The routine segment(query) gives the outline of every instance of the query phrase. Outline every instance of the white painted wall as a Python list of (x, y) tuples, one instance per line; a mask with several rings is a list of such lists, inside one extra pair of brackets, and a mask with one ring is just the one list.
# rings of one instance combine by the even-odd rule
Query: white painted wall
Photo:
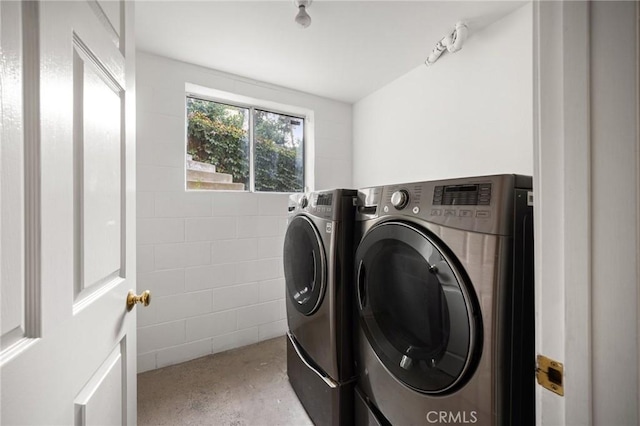
[[(356, 187), (454, 177), (501, 173), (533, 174), (533, 135), (532, 122), (533, 106), (532, 71), (532, 5), (528, 4), (476, 33), (471, 25), (469, 37), (462, 50), (454, 54), (444, 54), (431, 68), (422, 65), (356, 103), (353, 111), (354, 149), (353, 183)], [(425, 42), (425, 58), (433, 47)]]
[(137, 143), (138, 218), (137, 222), (138, 290), (150, 289), (153, 295), (151, 306), (138, 311), (138, 371), (146, 371), (281, 335), (286, 331), (282, 255), (283, 237), (286, 227), (287, 194), (216, 192), (184, 192), (185, 120), (185, 82), (263, 100), (305, 108), (314, 112), (315, 144), (315, 188), (351, 187), (351, 105), (262, 83), (141, 52), (137, 54), (137, 114), (138, 118)]

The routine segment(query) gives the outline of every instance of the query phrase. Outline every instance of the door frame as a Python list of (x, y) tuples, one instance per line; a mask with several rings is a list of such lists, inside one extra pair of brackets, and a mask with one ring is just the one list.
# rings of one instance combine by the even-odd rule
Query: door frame
[[(635, 151), (634, 166), (627, 166), (624, 188), (635, 197), (635, 203), (624, 207), (635, 210), (635, 220), (626, 215), (624, 225), (629, 230), (625, 238), (634, 239), (635, 251), (630, 257), (640, 258), (640, 38), (640, 2), (557, 2), (535, 1), (533, 10), (534, 70), (534, 138), (536, 345), (536, 352), (564, 363), (564, 398), (537, 385), (536, 392), (537, 425), (602, 423), (602, 416), (623, 418), (629, 423), (638, 423), (640, 409), (634, 407), (639, 395), (640, 373), (640, 313), (640, 265), (636, 262), (623, 270), (612, 268), (609, 284), (602, 282), (602, 271), (606, 266), (597, 254), (606, 251), (615, 253), (618, 247), (604, 234), (613, 217), (603, 217), (601, 202), (613, 188), (603, 189), (603, 168), (611, 167), (600, 155), (605, 145), (614, 150)], [(618, 33), (616, 23), (601, 16), (604, 7), (622, 7), (635, 7), (635, 39), (627, 37), (618, 49), (607, 49), (609, 56), (620, 58), (627, 55), (635, 42), (635, 101), (613, 106), (619, 112), (635, 108), (635, 124), (625, 120), (624, 126), (635, 126), (635, 149), (630, 149), (633, 141), (601, 138), (603, 127), (614, 134), (616, 130), (600, 106), (601, 100), (593, 94), (611, 87), (603, 80), (603, 69), (609, 66), (615, 70), (615, 61), (601, 62), (605, 35)], [(620, 312), (626, 321), (635, 316), (632, 324), (625, 323), (625, 329), (610, 330), (611, 319), (603, 315), (613, 313), (618, 302), (624, 302), (626, 309), (635, 306), (635, 312)], [(597, 383), (605, 368), (611, 368), (612, 379), (626, 378), (610, 388), (620, 399), (602, 398), (602, 385)], [(607, 360), (597, 355), (610, 350), (612, 343), (632, 352), (627, 358), (636, 361)], [(632, 288), (635, 284), (636, 294), (630, 299), (628, 292), (615, 290)], [(607, 300), (603, 302), (601, 296), (608, 291)], [(629, 344), (629, 333), (636, 339)], [(626, 26), (624, 35), (628, 36), (630, 28)], [(625, 286), (622, 281), (632, 281)]]

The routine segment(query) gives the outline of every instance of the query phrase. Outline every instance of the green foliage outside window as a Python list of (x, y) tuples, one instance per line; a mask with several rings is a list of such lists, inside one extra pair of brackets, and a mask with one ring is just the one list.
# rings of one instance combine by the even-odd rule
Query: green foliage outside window
[[(234, 182), (249, 183), (249, 132), (248, 119), (249, 109), (199, 99), (187, 98), (188, 130), (188, 141), (187, 150), (194, 160), (215, 165), (217, 172), (232, 174)], [(303, 170), (303, 143), (304, 123), (302, 119), (260, 110), (254, 110), (254, 151), (255, 187), (256, 191), (282, 192), (298, 192), (304, 189)]]
[(260, 191), (287, 192), (299, 192), (303, 191), (303, 181), (301, 173), (297, 173), (296, 166), (296, 151), (279, 145), (269, 139), (264, 141), (256, 143), (255, 162), (256, 160), (255, 171), (256, 175), (255, 184), (255, 190)]
[(248, 110), (241, 108), (233, 107), (209, 101), (188, 98), (188, 140), (187, 151), (195, 161), (216, 165), (216, 172), (232, 174), (234, 182), (248, 184), (249, 172), (248, 139), (248, 125), (244, 126), (246, 121), (248, 124)]
[(255, 129), (255, 187), (257, 191), (294, 192), (303, 191), (304, 185), (303, 181), (302, 128), (296, 127), (302, 124), (300, 119), (296, 119), (289, 116), (264, 111), (256, 110), (254, 115)]

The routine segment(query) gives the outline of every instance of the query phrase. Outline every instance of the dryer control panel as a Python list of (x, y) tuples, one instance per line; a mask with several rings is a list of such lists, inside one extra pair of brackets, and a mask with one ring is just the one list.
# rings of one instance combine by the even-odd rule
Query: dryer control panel
[(450, 185), (439, 185), (434, 188), (432, 203), (434, 205), (490, 205), (492, 184), (488, 182), (489, 183)]
[(359, 197), (358, 220), (388, 215), (413, 217), (453, 228), (493, 234), (507, 235), (510, 231), (513, 209), (515, 188), (531, 189), (532, 179), (526, 176), (514, 175), (494, 175), (478, 177), (391, 185), (361, 190)]

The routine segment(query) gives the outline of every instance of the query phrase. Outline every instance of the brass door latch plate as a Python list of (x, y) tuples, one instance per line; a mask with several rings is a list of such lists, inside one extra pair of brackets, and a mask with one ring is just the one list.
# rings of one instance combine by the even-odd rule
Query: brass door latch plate
[(564, 379), (564, 369), (563, 364), (559, 362), (546, 357), (542, 355), (538, 355), (537, 360), (536, 377), (539, 384), (545, 388), (561, 396), (564, 396), (563, 377)]

